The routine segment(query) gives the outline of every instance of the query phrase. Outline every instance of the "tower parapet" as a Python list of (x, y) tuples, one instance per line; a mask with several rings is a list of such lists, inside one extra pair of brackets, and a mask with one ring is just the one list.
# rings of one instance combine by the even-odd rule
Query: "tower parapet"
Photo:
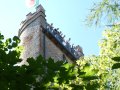
[(26, 20), (30, 19), (33, 15), (31, 12), (26, 15)]

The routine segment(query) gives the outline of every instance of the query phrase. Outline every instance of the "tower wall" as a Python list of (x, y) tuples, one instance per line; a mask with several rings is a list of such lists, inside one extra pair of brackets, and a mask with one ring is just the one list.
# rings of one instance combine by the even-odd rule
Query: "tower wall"
[[(65, 57), (68, 62), (72, 62), (72, 60), (68, 57), (67, 57), (63, 51), (59, 49), (61, 48), (57, 47), (57, 45), (56, 45), (46, 36), (45, 35), (45, 57), (46, 59), (50, 57), (52, 57), (55, 61), (60, 60), (64, 60), (63, 55), (65, 55)], [(41, 42), (44, 46), (43, 42), (44, 43), (44, 34), (43, 32), (41, 36), (42, 40), (41, 39), (42, 42)], [(44, 47), (42, 48), (43, 49)], [(42, 51), (43, 51), (43, 50), (42, 50)]]
[(32, 13), (27, 14), (26, 16), (26, 20), (22, 22), (21, 28), (20, 28), (18, 36), (19, 36), (21, 40), (21, 44), (23, 47), (23, 51), (21, 55), (21, 58), (25, 60), (30, 57), (36, 58), (37, 56), (41, 54), (42, 56), (43, 54), (43, 52), (41, 46), (42, 48), (41, 44), (42, 46), (41, 42), (42, 44), (41, 39), (41, 33), (42, 33), (40, 28), (42, 25), (45, 29), (46, 27), (46, 22), (45, 15), (45, 11), (41, 5), (38, 7), (37, 6), (36, 12), (32, 14)]
[[(22, 47), (23, 45), (23, 51), (21, 57), (22, 58), (25, 60), (30, 57), (36, 58), (37, 56), (41, 54), (43, 56), (47, 59), (51, 57), (57, 61), (58, 60), (63, 60), (63, 55), (66, 55), (50, 40), (45, 34), (45, 38), (44, 36), (44, 32), (43, 34), (41, 27), (40, 29), (40, 19), (37, 19), (35, 20), (26, 27), (20, 36)], [(70, 58), (66, 56), (65, 56), (68, 61), (71, 62)], [(44, 54), (44, 47), (45, 49), (45, 57)], [(45, 42), (45, 46), (44, 44)]]
[(20, 36), (22, 47), (23, 45), (23, 52), (21, 56), (21, 58), (26, 59), (29, 57), (34, 57), (34, 58), (40, 54), (41, 51), (40, 48), (41, 50), (40, 46), (41, 42), (40, 41), (40, 32), (41, 34), (40, 29), (40, 21), (39, 20), (41, 19), (37, 19), (35, 20), (27, 26)]

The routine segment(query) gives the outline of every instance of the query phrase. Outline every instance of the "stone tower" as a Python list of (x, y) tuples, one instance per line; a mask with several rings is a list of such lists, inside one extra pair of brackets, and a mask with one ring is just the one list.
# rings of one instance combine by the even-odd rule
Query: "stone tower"
[(21, 58), (25, 60), (30, 57), (36, 58), (37, 56), (41, 54), (43, 57), (47, 59), (47, 58), (51, 57), (55, 60), (68, 60), (68, 62), (73, 62), (83, 55), (82, 49), (79, 49), (82, 51), (79, 51), (79, 55), (80, 56), (76, 57), (75, 50), (73, 53), (71, 47), (69, 50), (66, 46), (62, 41), (59, 40), (61, 39), (57, 37), (61, 35), (54, 34), (55, 29), (50, 31), (48, 27), (49, 24), (47, 22), (45, 18), (46, 17), (44, 7), (43, 9), (42, 5), (40, 5), (36, 8), (36, 12), (32, 13), (31, 12), (26, 15), (26, 20), (22, 21), (21, 24), (21, 28), (19, 29), (18, 36), (20, 37), (22, 46), (24, 47), (24, 49), (22, 53)]

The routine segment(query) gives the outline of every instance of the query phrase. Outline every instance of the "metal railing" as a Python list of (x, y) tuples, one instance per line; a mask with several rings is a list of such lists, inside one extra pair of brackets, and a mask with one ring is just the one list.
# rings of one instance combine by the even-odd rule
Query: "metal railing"
[(64, 48), (65, 48), (77, 59), (78, 59), (82, 56), (84, 56), (83, 51), (82, 53), (82, 48), (78, 46), (76, 46), (76, 48), (72, 46), (71, 46), (69, 42), (64, 40), (64, 39), (60, 33), (61, 32), (56, 29), (52, 29), (54, 28), (48, 24), (47, 27), (47, 29), (45, 29), (47, 33), (51, 34), (56, 40), (64, 46)]

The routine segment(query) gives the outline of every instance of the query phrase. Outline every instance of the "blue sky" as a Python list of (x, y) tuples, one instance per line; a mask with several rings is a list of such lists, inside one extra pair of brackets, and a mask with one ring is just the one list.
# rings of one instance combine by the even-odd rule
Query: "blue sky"
[[(92, 27), (91, 28), (86, 26), (85, 23), (85, 19), (88, 14), (89, 14), (89, 10), (92, 6), (94, 1), (95, 2), (99, 0), (40, 0), (40, 2), (46, 11), (46, 16), (47, 22), (55, 24), (54, 25), (54, 27), (59, 28), (66, 36), (66, 41), (70, 36), (71, 40), (71, 45), (73, 42), (76, 46), (77, 45), (79, 44), (83, 49), (85, 55), (91, 55), (93, 54), (98, 55), (99, 53), (98, 41), (101, 39), (102, 35), (101, 36), (102, 30), (103, 29), (96, 29)], [(30, 12), (34, 12), (36, 10), (33, 8), (27, 8), (25, 4), (25, 0), (1, 0), (0, 7), (0, 12), (1, 10), (0, 17), (0, 31), (4, 34), (6, 38), (11, 37), (18, 34), (18, 30), (21, 22), (22, 21), (25, 19), (26, 14)]]

